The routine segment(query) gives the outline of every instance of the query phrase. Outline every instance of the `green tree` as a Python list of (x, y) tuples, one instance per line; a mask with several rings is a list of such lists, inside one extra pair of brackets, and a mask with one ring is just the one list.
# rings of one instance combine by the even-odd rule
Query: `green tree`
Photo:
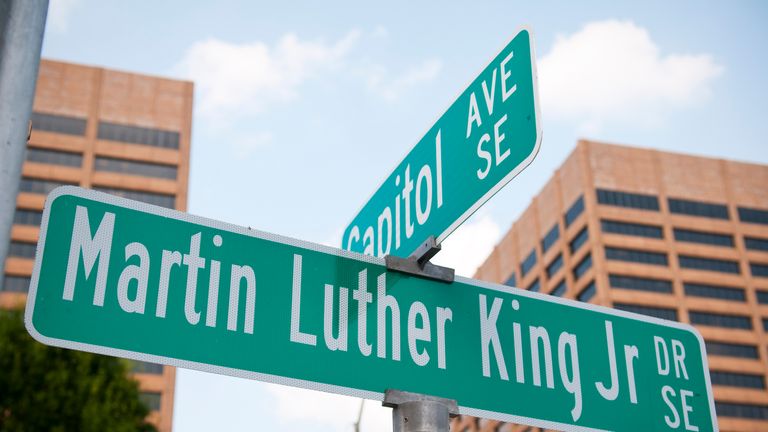
[(117, 358), (46, 346), (33, 340), (24, 327), (21, 311), (0, 311), (0, 431), (50, 431), (61, 432), (76, 431), (91, 432), (156, 431), (155, 427), (144, 420), (149, 411), (139, 398), (138, 383), (129, 377), (127, 362)]

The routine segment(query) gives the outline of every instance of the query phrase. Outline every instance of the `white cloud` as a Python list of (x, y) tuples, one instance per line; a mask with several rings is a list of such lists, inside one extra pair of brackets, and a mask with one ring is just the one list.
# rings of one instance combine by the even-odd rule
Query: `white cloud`
[[(268, 388), (275, 398), (277, 405), (277, 415), (281, 423), (288, 429), (310, 429), (329, 428), (338, 432), (351, 432), (356, 421), (360, 407), (361, 399), (345, 396), (278, 385), (269, 384)], [(368, 432), (391, 432), (392, 428), (391, 419), (391, 410), (381, 406), (380, 402), (370, 401), (365, 401), (361, 424), (361, 430)]]
[(439, 59), (431, 58), (424, 61), (406, 70), (403, 74), (394, 77), (389, 73), (387, 69), (381, 66), (372, 66), (363, 71), (368, 87), (372, 92), (387, 101), (391, 102), (397, 100), (409, 90), (418, 85), (432, 80), (439, 74), (442, 69), (442, 63)]
[(382, 25), (377, 25), (374, 29), (372, 33), (373, 36), (377, 38), (385, 38), (389, 37), (389, 32), (388, 28)]
[(49, 29), (59, 32), (64, 32), (68, 29), (70, 17), (73, 11), (79, 7), (83, 0), (50, 0), (48, 12), (46, 20)]
[(607, 20), (589, 23), (576, 33), (558, 37), (552, 50), (539, 61), (539, 81), (544, 115), (577, 122), (581, 128), (593, 133), (609, 122), (655, 124), (671, 109), (689, 106), (706, 99), (710, 95), (713, 82), (724, 70), (709, 54), (662, 54), (646, 30), (630, 21)]
[(236, 155), (240, 157), (246, 157), (251, 155), (258, 150), (262, 149), (271, 145), (274, 140), (273, 134), (268, 131), (263, 131), (261, 132), (257, 132), (253, 134), (237, 134), (232, 140), (232, 146), (234, 147)]
[(442, 250), (430, 261), (436, 264), (453, 268), (459, 276), (472, 277), (477, 269), (485, 260), (489, 256), (499, 239), (501, 232), (499, 225), (487, 214), (483, 213), (476, 216), (453, 233), (442, 243)]
[(239, 114), (251, 114), (260, 112), (275, 103), (282, 103), (298, 98), (300, 88), (304, 82), (321, 72), (338, 68), (359, 37), (359, 32), (353, 30), (337, 42), (330, 44), (320, 41), (303, 41), (293, 34), (284, 35), (273, 47), (261, 41), (240, 44), (227, 42), (213, 38), (197, 42), (190, 47), (175, 68), (177, 73), (195, 82), (198, 98), (196, 104), (200, 114), (207, 117), (222, 118)]

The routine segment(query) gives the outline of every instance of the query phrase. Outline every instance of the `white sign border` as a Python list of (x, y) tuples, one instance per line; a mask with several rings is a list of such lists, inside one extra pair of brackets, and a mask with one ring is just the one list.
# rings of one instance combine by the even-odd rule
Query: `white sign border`
[[(33, 324), (33, 315), (51, 208), (54, 201), (61, 196), (73, 196), (220, 230), (293, 246), (385, 267), (384, 259), (317, 244), (210, 219), (175, 210), (144, 203), (74, 186), (62, 186), (53, 190), (46, 199), (27, 300), (24, 319), (27, 330), (34, 339), (47, 345), (148, 362), (159, 363), (171, 366), (230, 376), (367, 399), (383, 401), (385, 393), (381, 393), (249, 371), (172, 358), (48, 337), (37, 331)], [(678, 329), (692, 333), (698, 339), (705, 372), (709, 371), (704, 341), (700, 333), (691, 325), (575, 301), (492, 283), (456, 276), (455, 281), (487, 289), (611, 315)], [(564, 431), (601, 431), (603, 430), (492, 411), (459, 406), (459, 414)], [(712, 427), (715, 432), (719, 432), (709, 372), (705, 374), (707, 395), (712, 415)]]

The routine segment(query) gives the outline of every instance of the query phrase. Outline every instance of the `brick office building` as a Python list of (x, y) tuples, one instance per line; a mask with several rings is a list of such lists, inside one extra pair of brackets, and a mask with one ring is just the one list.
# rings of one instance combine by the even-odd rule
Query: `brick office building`
[[(6, 261), (3, 288), (0, 292), (0, 307), (12, 307), (24, 302), (32, 269), (44, 202), (47, 193), (59, 185), (76, 185), (183, 211), (187, 206), (193, 87), (191, 82), (152, 77), (54, 61), (43, 60), (40, 66), (32, 117), (32, 131), (23, 168), (8, 257)], [(133, 376), (139, 381), (143, 399), (151, 410), (150, 419), (163, 432), (171, 432), (174, 394), (175, 368), (133, 361)]]
[[(705, 339), (720, 431), (768, 431), (768, 254), (768, 166), (581, 141), (478, 269), (475, 278), (696, 325)], [(466, 417), (453, 420), (453, 430), (516, 431), (536, 430)]]

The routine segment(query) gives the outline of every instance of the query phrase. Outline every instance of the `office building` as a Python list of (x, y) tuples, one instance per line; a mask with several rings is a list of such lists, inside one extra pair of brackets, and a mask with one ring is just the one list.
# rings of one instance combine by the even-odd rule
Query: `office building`
[[(40, 66), (32, 117), (32, 131), (23, 168), (8, 257), (6, 261), (3, 288), (0, 292), (0, 307), (12, 307), (24, 303), (32, 269), (44, 202), (48, 192), (61, 185), (75, 185), (183, 211), (187, 206), (193, 87), (191, 82), (174, 80), (47, 60), (43, 60)], [(142, 397), (151, 410), (150, 419), (161, 432), (170, 432), (173, 411), (175, 368), (133, 361), (133, 374), (140, 384)]]
[[(768, 249), (768, 166), (598, 143), (581, 141), (478, 269), (475, 278), (694, 325), (705, 339), (720, 431), (768, 431)], [(453, 421), (454, 431), (496, 430), (515, 432), (538, 429), (464, 417)]]

